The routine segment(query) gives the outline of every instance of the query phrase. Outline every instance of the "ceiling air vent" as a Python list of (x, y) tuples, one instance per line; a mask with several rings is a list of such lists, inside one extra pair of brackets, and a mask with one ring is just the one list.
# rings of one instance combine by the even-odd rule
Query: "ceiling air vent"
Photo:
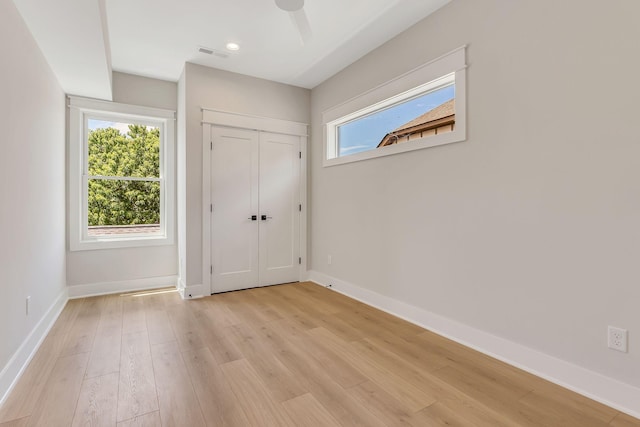
[(210, 48), (204, 47), (198, 47), (198, 51), (201, 53), (209, 55), (214, 55), (221, 58), (228, 58), (229, 54), (225, 52)]

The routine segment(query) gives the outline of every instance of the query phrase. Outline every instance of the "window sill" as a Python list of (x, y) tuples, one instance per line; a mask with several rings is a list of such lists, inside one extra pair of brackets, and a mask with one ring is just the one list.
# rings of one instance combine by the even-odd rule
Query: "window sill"
[(407, 152), (427, 148), (448, 144), (465, 141), (466, 137), (463, 130), (459, 130), (440, 135), (426, 137), (403, 143), (388, 146), (355, 154), (328, 159), (323, 159), (323, 167), (327, 167), (355, 162)]
[(152, 236), (142, 237), (138, 236), (132, 237), (112, 237), (94, 238), (72, 242), (70, 244), (70, 251), (82, 251), (91, 250), (112, 249), (142, 247), (163, 246), (174, 245), (174, 238), (162, 235), (157, 236)]

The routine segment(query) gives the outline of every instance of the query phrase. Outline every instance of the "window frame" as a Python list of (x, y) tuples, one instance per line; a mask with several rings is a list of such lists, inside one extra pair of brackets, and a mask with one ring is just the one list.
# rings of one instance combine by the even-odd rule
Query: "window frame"
[[(75, 97), (69, 97), (69, 156), (70, 160), (69, 175), (69, 249), (74, 251), (119, 248), (170, 245), (174, 244), (175, 221), (175, 111)], [(157, 127), (160, 129), (160, 169), (159, 178), (145, 178), (132, 180), (155, 181), (160, 183), (160, 233), (125, 234), (104, 236), (88, 236), (88, 183), (91, 178), (88, 174), (88, 121), (91, 119), (125, 122)], [(127, 180), (134, 177), (121, 177)]]
[[(332, 108), (322, 113), (323, 127), (323, 167), (344, 164), (442, 145), (466, 140), (466, 45), (419, 66), (419, 67)], [(451, 84), (455, 84), (455, 126), (453, 131), (437, 135), (428, 136), (409, 141), (342, 156), (339, 156), (338, 128), (343, 125), (434, 91)]]

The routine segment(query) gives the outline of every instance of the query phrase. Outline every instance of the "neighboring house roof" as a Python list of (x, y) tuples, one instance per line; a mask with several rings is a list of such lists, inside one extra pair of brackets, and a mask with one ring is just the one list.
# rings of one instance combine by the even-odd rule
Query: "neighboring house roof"
[(88, 235), (91, 236), (116, 235), (144, 234), (151, 233), (159, 233), (161, 230), (159, 224), (139, 224), (141, 225), (123, 226), (88, 226)]
[(393, 131), (386, 134), (377, 147), (380, 147), (397, 143), (398, 139), (406, 136), (455, 123), (455, 100), (452, 99), (428, 111), (422, 115), (402, 125)]

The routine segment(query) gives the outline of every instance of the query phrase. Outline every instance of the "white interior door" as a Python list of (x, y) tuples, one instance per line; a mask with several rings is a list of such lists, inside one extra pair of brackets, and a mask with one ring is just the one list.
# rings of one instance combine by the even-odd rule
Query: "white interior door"
[(258, 203), (258, 134), (253, 131), (212, 127), (211, 174), (211, 198), (213, 209), (211, 220), (212, 292), (219, 292), (254, 287), (259, 283), (259, 251), (258, 242), (259, 236)]
[(229, 128), (211, 127), (211, 198), (213, 209), (211, 217), (211, 231), (212, 293), (298, 281), (299, 277), (300, 235), (299, 189), (300, 171), (300, 137)]
[(262, 132), (259, 139), (260, 144), (259, 149), (259, 204), (261, 218), (259, 232), (259, 240), (260, 286), (299, 281), (299, 244), (300, 240), (299, 183), (300, 164), (299, 153), (300, 138), (288, 135), (266, 133)]

